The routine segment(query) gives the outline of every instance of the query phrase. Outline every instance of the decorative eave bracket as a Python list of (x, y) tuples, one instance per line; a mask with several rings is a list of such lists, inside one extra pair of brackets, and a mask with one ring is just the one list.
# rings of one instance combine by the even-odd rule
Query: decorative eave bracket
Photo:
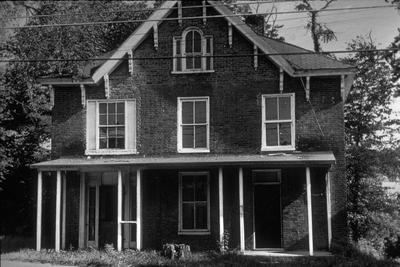
[(207, 14), (206, 1), (204, 0), (202, 2), (203, 19), (203, 24), (206, 25), (207, 21)]
[(230, 22), (228, 22), (228, 37), (229, 47), (232, 48), (233, 42), (233, 36), (232, 23)]
[(182, 26), (182, 1), (180, 0), (178, 0), (178, 18), (179, 26)]
[(345, 100), (345, 75), (341, 75), (341, 83), (340, 87), (342, 100)]
[(81, 95), (81, 103), (83, 108), (86, 108), (86, 89), (84, 84), (82, 84), (80, 85)]
[(55, 94), (54, 89), (52, 85), (50, 85), (48, 86), (49, 90), (50, 104), (50, 109), (53, 109), (54, 105), (54, 98)]
[(310, 76), (307, 76), (306, 79), (306, 86), (305, 90), (306, 96), (306, 100), (309, 101), (310, 99)]
[(110, 97), (110, 89), (109, 80), (109, 76), (110, 75), (106, 74), (104, 76), (104, 81), (105, 95), (106, 99), (109, 99)]
[(132, 76), (133, 72), (133, 52), (134, 51), (130, 50), (128, 52), (128, 62), (129, 72)]
[(282, 68), (280, 68), (279, 75), (280, 77), (279, 82), (280, 80), (279, 85), (279, 89), (281, 94), (283, 93), (284, 85), (284, 72)]
[(155, 50), (158, 50), (159, 45), (158, 30), (158, 25), (156, 21), (153, 25), (154, 37), (154, 46)]
[(257, 45), (254, 44), (253, 51), (254, 49), (254, 69), (257, 70), (258, 68), (258, 49)]

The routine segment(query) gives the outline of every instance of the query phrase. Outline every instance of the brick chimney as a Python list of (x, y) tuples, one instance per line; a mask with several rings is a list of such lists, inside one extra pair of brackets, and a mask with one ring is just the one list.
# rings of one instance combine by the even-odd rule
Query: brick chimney
[(252, 15), (250, 16), (246, 16), (245, 19), (245, 23), (252, 28), (252, 29), (255, 33), (259, 35), (264, 36), (265, 32), (264, 31), (264, 26), (265, 20), (264, 16), (260, 15)]

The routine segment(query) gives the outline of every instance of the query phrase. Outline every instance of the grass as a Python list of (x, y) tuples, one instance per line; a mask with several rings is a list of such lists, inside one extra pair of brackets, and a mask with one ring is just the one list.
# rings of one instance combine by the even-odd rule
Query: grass
[(31, 249), (25, 249), (15, 252), (5, 253), (1, 255), (2, 260), (36, 262), (65, 265), (86, 266), (117, 266), (121, 267), (126, 266), (239, 266), (286, 266), (290, 267), (301, 266), (353, 267), (364, 266), (383, 267), (400, 266), (399, 264), (391, 261), (383, 260), (377, 260), (371, 256), (361, 255), (354, 255), (351, 257), (340, 255), (329, 257), (286, 257), (281, 258), (273, 257), (245, 256), (233, 253), (225, 254), (219, 254), (215, 252), (193, 253), (191, 257), (181, 260), (170, 260), (163, 257), (156, 251), (149, 251), (139, 252), (132, 250), (126, 250), (122, 252), (118, 252), (111, 248), (103, 251), (99, 251), (94, 249), (71, 251), (62, 251), (57, 253), (53, 250), (43, 250), (39, 252)]

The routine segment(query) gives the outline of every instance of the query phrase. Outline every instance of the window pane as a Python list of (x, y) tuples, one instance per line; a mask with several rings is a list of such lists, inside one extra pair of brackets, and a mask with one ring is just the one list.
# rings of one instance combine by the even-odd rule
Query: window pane
[(108, 125), (115, 125), (116, 123), (116, 115), (114, 114), (110, 114), (109, 112), (108, 117)]
[(100, 127), (99, 132), (100, 138), (107, 138), (107, 128), (105, 127)]
[(207, 201), (207, 176), (203, 175), (201, 176), (196, 176), (195, 179), (195, 200), (198, 201)]
[(117, 115), (117, 118), (116, 125), (124, 125), (125, 123), (125, 118), (124, 114), (121, 114)]
[(195, 31), (193, 31), (194, 37), (194, 52), (201, 52), (201, 45), (202, 47), (201, 40), (201, 36), (199, 32)]
[(291, 145), (291, 123), (280, 123), (279, 126), (280, 141), (280, 145)]
[(290, 120), (291, 118), (291, 104), (290, 97), (280, 97), (279, 100), (279, 119), (282, 120)]
[(206, 53), (211, 53), (211, 42), (212, 38), (208, 37), (206, 43)]
[(88, 225), (89, 223), (88, 235), (88, 239), (92, 241), (95, 240), (95, 221), (96, 201), (96, 188), (94, 187), (89, 187), (89, 198), (89, 220)]
[(116, 136), (120, 138), (124, 138), (125, 134), (125, 127), (117, 127), (117, 131)]
[(186, 41), (185, 39), (186, 45), (186, 53), (192, 53), (193, 51), (193, 46), (192, 48), (193, 42), (193, 32), (188, 32), (186, 36)]
[(108, 148), (107, 144), (107, 140), (109, 139), (105, 138), (101, 138), (99, 141), (99, 145), (100, 149), (104, 149)]
[(117, 113), (121, 113), (119, 114), (123, 113), (121, 114), (125, 113), (124, 103), (117, 103)]
[(207, 204), (205, 203), (196, 203), (196, 229), (207, 229)]
[(109, 144), (108, 148), (112, 149), (117, 148), (116, 145), (116, 138), (114, 137), (108, 139)]
[(99, 124), (102, 125), (107, 125), (107, 115), (104, 115), (100, 114), (99, 120)]
[(116, 103), (109, 103), (108, 106), (108, 112), (109, 114), (113, 114), (116, 113)]
[(178, 39), (176, 41), (176, 54), (179, 55), (181, 54), (181, 41), (182, 40)]
[[(181, 71), (182, 69), (182, 58), (180, 57), (181, 58), (177, 58), (177, 71)], [(180, 54), (179, 56), (181, 56)]]
[(194, 177), (192, 176), (183, 176), (182, 179), (182, 201), (194, 201)]
[(195, 104), (195, 123), (206, 123), (206, 101), (196, 101)]
[(107, 104), (105, 103), (99, 103), (99, 113), (102, 114), (106, 114), (107, 112)]
[(111, 137), (116, 137), (117, 133), (116, 128), (114, 127), (110, 128), (108, 128), (108, 136)]
[(187, 57), (186, 58), (186, 68), (189, 69), (193, 69), (193, 57), (189, 56)]
[(207, 148), (207, 126), (203, 125), (205, 126), (195, 126), (195, 148)]
[(193, 102), (182, 102), (182, 123), (185, 124), (192, 124), (193, 122)]
[(182, 228), (185, 229), (194, 229), (194, 204), (192, 203), (182, 203)]
[(267, 146), (277, 146), (278, 144), (278, 133), (277, 124), (271, 123), (273, 124), (266, 124), (266, 142)]
[(125, 144), (123, 143), (125, 143), (125, 139), (123, 138), (117, 138), (116, 141), (116, 148), (120, 149), (124, 149), (125, 148)]
[(211, 57), (207, 56), (206, 59), (206, 70), (211, 70)]
[(277, 98), (267, 98), (265, 99), (266, 113), (266, 120), (276, 120), (278, 119), (277, 110)]
[(202, 67), (202, 58), (201, 56), (198, 56), (194, 57), (194, 68), (197, 69), (201, 69)]
[(185, 148), (193, 148), (194, 146), (194, 126), (182, 126), (182, 147)]

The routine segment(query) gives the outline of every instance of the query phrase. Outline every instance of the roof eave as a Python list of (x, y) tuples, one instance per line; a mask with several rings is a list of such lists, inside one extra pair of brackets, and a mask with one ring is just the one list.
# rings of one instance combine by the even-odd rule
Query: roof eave
[(344, 68), (328, 69), (324, 69), (304, 70), (296, 70), (293, 74), (294, 77), (316, 76), (327, 76), (346, 75), (351, 75), (355, 73), (356, 69), (356, 68), (351, 67), (349, 68)]
[(91, 78), (85, 79), (65, 78), (39, 78), (37, 81), (42, 85), (87, 85), (91, 85), (96, 84)]

